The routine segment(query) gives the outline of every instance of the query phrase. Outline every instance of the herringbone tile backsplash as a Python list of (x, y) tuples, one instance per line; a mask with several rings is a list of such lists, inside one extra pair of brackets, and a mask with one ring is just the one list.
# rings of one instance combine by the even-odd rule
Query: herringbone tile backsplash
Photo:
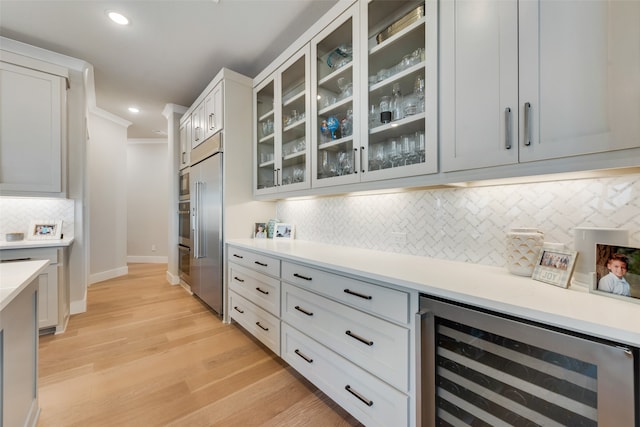
[(74, 236), (74, 200), (64, 199), (32, 198), (10, 198), (2, 197), (0, 200), (0, 240), (5, 240), (5, 233), (16, 232), (21, 232), (25, 233), (25, 237), (31, 221), (36, 219), (57, 220), (59, 219), (63, 221), (62, 232), (66, 238)]
[(277, 202), (277, 219), (295, 224), (297, 239), (446, 259), (497, 266), (505, 266), (505, 238), (509, 229), (515, 227), (534, 227), (544, 232), (546, 242), (562, 242), (573, 248), (573, 228), (579, 226), (628, 228), (630, 244), (638, 248), (640, 244), (640, 175), (627, 175), (619, 177), (484, 187), (410, 191), (391, 194), (331, 197), (303, 200)]

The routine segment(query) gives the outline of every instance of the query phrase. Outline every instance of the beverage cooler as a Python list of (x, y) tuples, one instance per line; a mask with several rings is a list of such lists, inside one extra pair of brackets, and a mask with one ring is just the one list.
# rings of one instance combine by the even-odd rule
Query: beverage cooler
[[(422, 343), (420, 351), (420, 392), (421, 408), (419, 416), (422, 426), (603, 426), (630, 427), (638, 425), (638, 385), (640, 378), (638, 367), (638, 349), (554, 329), (447, 301), (421, 296), (420, 305)], [(597, 323), (597, 312), (593, 320)]]

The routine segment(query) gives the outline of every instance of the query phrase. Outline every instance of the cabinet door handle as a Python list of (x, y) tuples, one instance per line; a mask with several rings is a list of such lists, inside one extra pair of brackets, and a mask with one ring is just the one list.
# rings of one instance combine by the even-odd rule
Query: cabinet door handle
[(244, 311), (238, 308), (238, 306), (234, 306), (234, 310), (238, 311), (239, 313), (244, 314)]
[(365, 173), (364, 160), (363, 161), (364, 157), (363, 156), (365, 148), (366, 147), (362, 146), (360, 148), (360, 164), (361, 172), (364, 173)]
[(303, 359), (308, 363), (313, 363), (313, 359), (310, 358), (302, 353), (299, 349), (295, 349), (294, 352), (296, 354)]
[(353, 291), (352, 291), (349, 289), (344, 289), (344, 293), (346, 293), (355, 296), (365, 299), (370, 300), (372, 300), (372, 296), (363, 294)]
[(260, 321), (256, 322), (256, 325), (262, 329), (262, 330), (267, 331), (269, 330), (269, 328), (262, 326), (260, 322), (258, 322)]
[(260, 288), (261, 287), (256, 287), (256, 290), (261, 293), (265, 295), (267, 295), (270, 293), (267, 291), (265, 291)]
[[(354, 148), (354, 162), (355, 160), (355, 156), (356, 156), (358, 152), (358, 148)], [(356, 167), (354, 167), (354, 174), (357, 174), (358, 172), (358, 168)]]
[(243, 283), (246, 281), (236, 276), (234, 276), (234, 280), (239, 281), (237, 282)]
[(505, 112), (505, 147), (508, 151), (512, 147), (511, 140), (511, 109), (508, 107), (506, 107)]
[(308, 316), (313, 316), (313, 312), (308, 311), (304, 309), (299, 306), (295, 306), (294, 308), (299, 311), (303, 313)]
[(373, 405), (373, 401), (364, 397), (364, 396), (359, 393), (353, 389), (350, 385), (346, 385), (344, 390), (346, 390), (350, 393), (368, 406), (370, 407)]
[(527, 102), (524, 105), (524, 146), (531, 146), (531, 103)]
[(309, 281), (313, 280), (312, 279), (311, 277), (304, 276), (297, 273), (294, 273), (293, 276), (299, 278)]
[(358, 335), (353, 333), (349, 330), (348, 330), (344, 333), (347, 335), (369, 346), (371, 346), (374, 344), (373, 341), (368, 340)]
[(281, 176), (280, 172), (281, 170), (279, 167), (276, 171), (277, 177), (277, 185), (280, 186), (282, 185), (281, 180)]
[(212, 119), (214, 118), (214, 113), (210, 113), (209, 118), (209, 130), (214, 130), (216, 126), (215, 123), (216, 122)]
[(268, 264), (257, 261), (254, 261), (254, 263), (263, 267), (267, 267), (268, 265)]
[(241, 259), (245, 258), (244, 257), (240, 255), (234, 253), (233, 256), (234, 257)]

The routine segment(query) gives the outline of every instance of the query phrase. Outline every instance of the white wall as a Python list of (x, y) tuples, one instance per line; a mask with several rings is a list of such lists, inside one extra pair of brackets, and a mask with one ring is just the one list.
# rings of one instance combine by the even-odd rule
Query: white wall
[(127, 173), (126, 169), (127, 149), (127, 128), (130, 123), (99, 109), (93, 109), (89, 112), (88, 129), (89, 134), (88, 149), (88, 197), (90, 222), (89, 229), (90, 254), (89, 267), (89, 284), (126, 274), (128, 270), (127, 265)]
[(167, 185), (168, 167), (167, 161), (168, 147), (166, 139), (154, 139), (144, 140), (130, 140), (126, 147), (127, 153), (127, 253), (128, 262), (167, 263), (168, 251), (168, 218), (165, 213), (169, 207), (169, 189)]

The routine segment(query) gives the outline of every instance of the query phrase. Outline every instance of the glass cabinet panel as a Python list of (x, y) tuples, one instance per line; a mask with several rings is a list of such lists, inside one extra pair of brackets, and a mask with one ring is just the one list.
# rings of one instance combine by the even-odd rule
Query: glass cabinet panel
[(314, 95), (316, 102), (313, 122), (314, 144), (316, 156), (314, 163), (314, 186), (324, 186), (357, 181), (357, 169), (359, 165), (357, 137), (353, 134), (354, 122), (357, 112), (355, 100), (358, 93), (358, 73), (357, 48), (354, 44), (355, 19), (354, 12), (356, 8), (352, 7), (315, 38), (312, 43)]
[(282, 131), (280, 144), (279, 168), (276, 172), (278, 183), (282, 187), (279, 191), (287, 191), (310, 187), (310, 166), (308, 161), (309, 133), (309, 120), (307, 116), (309, 101), (308, 97), (309, 91), (309, 55), (307, 46), (285, 64), (280, 75)]
[[(368, 148), (364, 168), (368, 173), (362, 178), (369, 180), (428, 173), (436, 163), (436, 159), (427, 159), (427, 144), (436, 145), (436, 139), (426, 141), (426, 78), (427, 64), (425, 50), (426, 46), (425, 25), (425, 3), (413, 1), (375, 1), (368, 2), (367, 19), (367, 38), (368, 55), (367, 68), (367, 118)], [(429, 69), (435, 69), (435, 62)]]
[(274, 105), (275, 83), (272, 79), (256, 89), (254, 107), (256, 110), (254, 115), (256, 122), (256, 127), (255, 132), (257, 145), (256, 148), (256, 161), (255, 163), (257, 168), (255, 177), (257, 190), (275, 188), (276, 183), (275, 174), (275, 112)]

